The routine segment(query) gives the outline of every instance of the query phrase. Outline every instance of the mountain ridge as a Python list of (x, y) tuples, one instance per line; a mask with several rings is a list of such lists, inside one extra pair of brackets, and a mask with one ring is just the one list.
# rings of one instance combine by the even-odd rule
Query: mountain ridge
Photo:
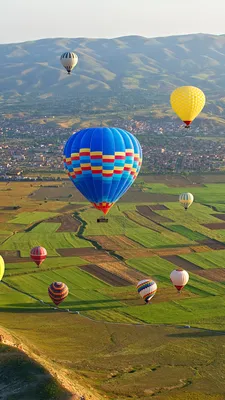
[[(217, 35), (200, 33), (194, 34), (149, 38), (137, 35), (123, 36), (114, 39), (106, 38), (49, 38), (10, 44), (0, 44), (0, 91), (2, 101), (19, 98), (33, 96), (37, 99), (58, 96), (65, 98), (76, 93), (111, 95), (112, 92), (133, 91), (152, 92), (152, 96), (159, 93), (168, 95), (175, 87), (188, 84), (198, 86), (213, 98), (214, 95), (217, 101), (224, 97), (223, 93), (225, 89), (225, 34)], [(70, 77), (59, 63), (61, 53), (68, 50), (76, 52), (79, 58), (78, 64)]]

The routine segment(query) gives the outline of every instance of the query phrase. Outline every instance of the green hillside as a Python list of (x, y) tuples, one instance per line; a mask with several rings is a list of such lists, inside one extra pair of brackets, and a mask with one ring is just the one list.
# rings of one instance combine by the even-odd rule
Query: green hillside
[[(191, 34), (191, 35), (167, 37), (163, 38), (149, 38), (137, 36), (130, 36), (111, 39), (93, 39), (83, 38), (67, 39), (63, 38), (51, 39), (45, 39), (16, 44), (0, 44), (0, 79), (1, 99), (12, 98), (14, 103), (23, 96), (30, 100), (34, 94), (40, 99), (47, 99), (57, 95), (57, 97), (73, 96), (74, 92), (93, 95), (100, 94), (107, 96), (118, 93), (126, 100), (130, 101), (125, 94), (127, 90), (140, 91), (147, 94), (150, 98), (154, 97), (154, 102), (161, 102), (163, 98), (167, 98), (170, 91), (177, 86), (189, 84), (197, 85), (211, 95), (211, 102), (217, 99), (219, 104), (213, 105), (211, 111), (219, 115), (223, 114), (223, 106), (224, 102), (223, 93), (225, 87), (224, 68), (225, 42), (225, 35), (218, 36), (203, 34)], [(79, 63), (72, 75), (68, 77), (59, 60), (61, 53), (68, 50), (75, 51), (79, 58)], [(147, 98), (139, 93), (141, 106), (146, 105)], [(113, 110), (113, 102), (109, 102), (107, 107)], [(96, 111), (98, 108), (98, 103), (96, 103)]]

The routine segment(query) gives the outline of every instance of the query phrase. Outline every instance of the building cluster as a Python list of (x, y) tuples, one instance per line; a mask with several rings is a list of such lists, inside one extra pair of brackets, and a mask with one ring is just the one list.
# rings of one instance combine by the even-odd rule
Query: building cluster
[(224, 170), (225, 166), (225, 143), (217, 141), (197, 139), (190, 136), (184, 137), (169, 137), (159, 140), (149, 139), (148, 143), (142, 144), (143, 152), (143, 157), (145, 161), (145, 169), (155, 173), (162, 173), (201, 172), (211, 172)]
[[(140, 138), (143, 151), (144, 166), (145, 172), (163, 173), (174, 172), (178, 173), (187, 171), (188, 172), (196, 171), (205, 172), (222, 170), (225, 166), (225, 146), (223, 141), (215, 141), (210, 138), (206, 140), (207, 136), (211, 136), (212, 132), (205, 122), (200, 125), (195, 124), (190, 130), (186, 130), (177, 120), (172, 120), (166, 121), (158, 119), (147, 120), (146, 118), (140, 119), (119, 119), (115, 118), (112, 122), (112, 126), (119, 126), (131, 132)], [(64, 146), (66, 141), (71, 134), (72, 128), (63, 128), (55, 124), (51, 125), (33, 121), (32, 123), (24, 117), (14, 119), (7, 116), (0, 120), (0, 155), (1, 159), (0, 168), (0, 180), (24, 180), (35, 179), (41, 176), (43, 171), (57, 174), (55, 179), (59, 179), (57, 173), (63, 171), (63, 163), (62, 159)], [(216, 135), (220, 136), (219, 130)]]

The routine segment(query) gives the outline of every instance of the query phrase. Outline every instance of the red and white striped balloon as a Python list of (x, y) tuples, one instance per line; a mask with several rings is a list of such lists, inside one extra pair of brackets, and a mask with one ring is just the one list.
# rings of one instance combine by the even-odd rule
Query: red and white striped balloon
[(32, 249), (30, 253), (30, 256), (32, 259), (37, 265), (39, 267), (46, 258), (47, 256), (47, 252), (45, 248), (40, 246), (37, 246)]

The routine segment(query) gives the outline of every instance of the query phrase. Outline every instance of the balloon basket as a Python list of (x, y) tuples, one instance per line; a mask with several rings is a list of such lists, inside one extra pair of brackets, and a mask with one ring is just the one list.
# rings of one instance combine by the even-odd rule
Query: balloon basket
[(108, 219), (103, 217), (101, 217), (97, 219), (97, 223), (108, 223)]

